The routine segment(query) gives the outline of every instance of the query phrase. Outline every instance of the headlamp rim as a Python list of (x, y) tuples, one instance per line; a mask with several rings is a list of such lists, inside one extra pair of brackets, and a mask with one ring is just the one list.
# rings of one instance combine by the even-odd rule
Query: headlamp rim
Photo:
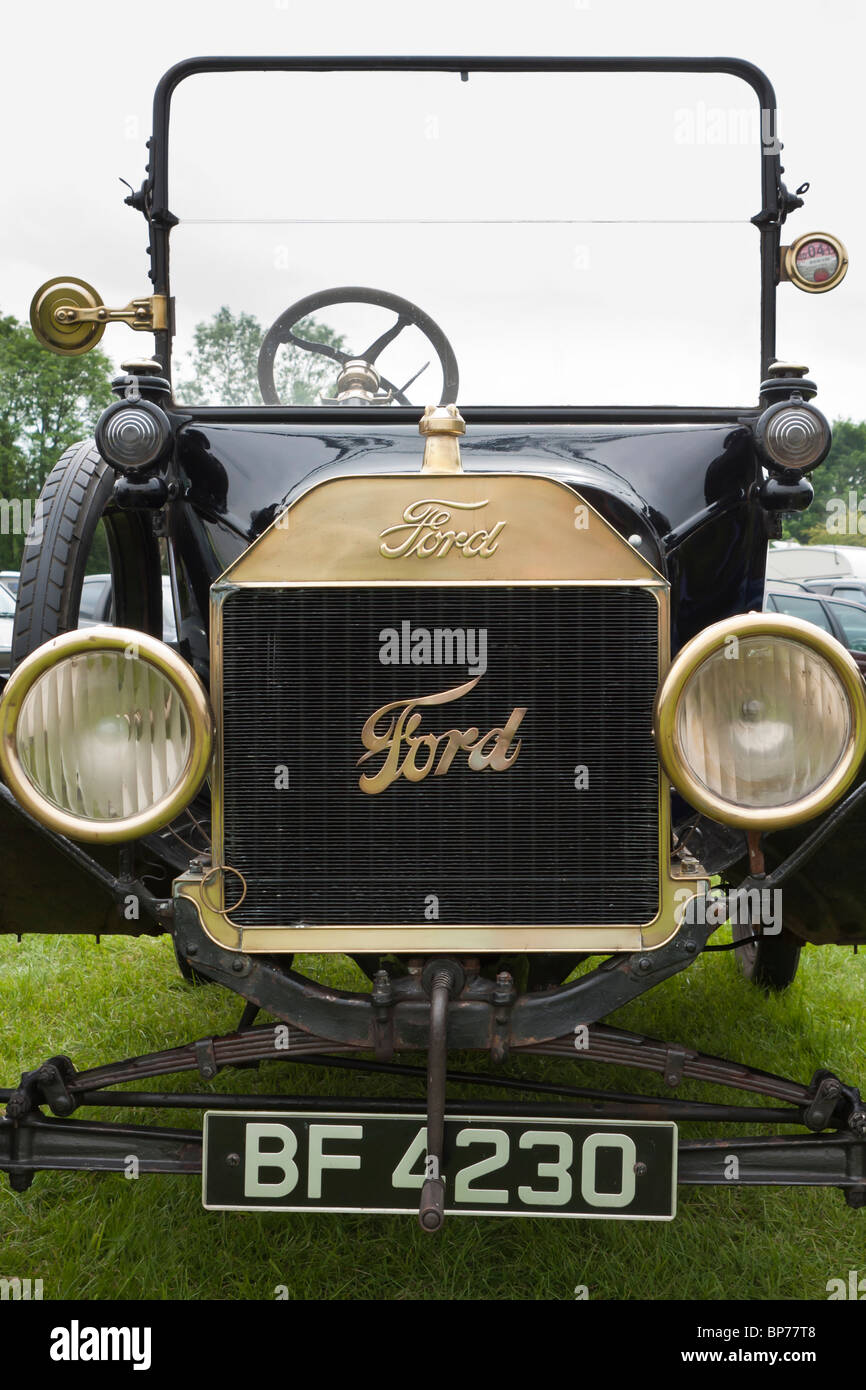
[[(98, 625), (62, 634), (39, 647), (14, 669), (0, 698), (0, 772), (21, 805), (43, 825), (73, 839), (90, 843), (116, 843), (137, 839), (170, 823), (192, 800), (210, 770), (213, 748), (214, 721), (208, 696), (197, 674), (170, 646), (148, 634), (133, 629)], [(18, 722), (26, 697), (42, 675), (64, 661), (81, 654), (95, 655), (113, 651), (128, 652), (134, 649), (136, 654), (128, 658), (145, 660), (161, 673), (179, 694), (188, 717), (190, 729), (190, 747), (183, 771), (171, 791), (150, 807), (128, 818), (108, 820), (87, 820), (56, 806), (35, 787), (18, 754), (16, 734)]]
[[(852, 656), (835, 638), (801, 619), (785, 615), (754, 612), (727, 618), (706, 628), (683, 647), (674, 660), (656, 696), (653, 724), (658, 755), (668, 779), (690, 804), (718, 822), (748, 830), (778, 830), (814, 818), (833, 806), (854, 780), (866, 751), (866, 684)], [(851, 725), (847, 745), (829, 778), (819, 788), (796, 801), (776, 808), (755, 808), (738, 806), (712, 792), (692, 774), (679, 742), (677, 718), (680, 700), (689, 679), (710, 656), (723, 648), (726, 638), (742, 639), (759, 636), (784, 638), (803, 644), (825, 659), (839, 678), (849, 702)]]

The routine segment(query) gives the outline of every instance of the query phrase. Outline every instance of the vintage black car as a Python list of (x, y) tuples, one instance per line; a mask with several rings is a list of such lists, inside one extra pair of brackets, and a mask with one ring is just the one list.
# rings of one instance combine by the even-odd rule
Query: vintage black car
[[(40, 536), (27, 542), (18, 588), (11, 675), (1, 703), (2, 932), (171, 934), (182, 973), (232, 989), (244, 1003), (238, 1031), (81, 1072), (63, 1055), (38, 1064), (4, 1095), (0, 1166), (21, 1191), (41, 1168), (120, 1169), (132, 1150), (144, 1171), (202, 1172), (207, 1208), (414, 1211), (432, 1232), (448, 1212), (671, 1219), (679, 1183), (835, 1185), (853, 1208), (866, 1202), (866, 1110), (853, 1084), (826, 1071), (795, 1080), (604, 1024), (611, 1011), (695, 963), (729, 920), (747, 973), (766, 988), (790, 981), (802, 942), (866, 942), (866, 921), (852, 849), (864, 831), (865, 686), (849, 652), (814, 625), (762, 609), (766, 550), (785, 513), (805, 508), (831, 436), (806, 367), (776, 357), (776, 295), (782, 281), (811, 295), (835, 287), (848, 267), (843, 243), (825, 231), (782, 240), (807, 191), (783, 183), (773, 88), (760, 70), (734, 58), (193, 58), (158, 83), (145, 182), (125, 200), (146, 222), (151, 288), (115, 309), (77, 277), (49, 279), (33, 299), (32, 327), (47, 348), (87, 352), (113, 321), (153, 336), (153, 353), (126, 361), (93, 439), (66, 452), (44, 485)], [(205, 1113), (203, 1134), (71, 1118), (80, 1105), (160, 1106), (141, 1085), (154, 1075), (307, 1057), (349, 1059), (361, 1075), (427, 1053), (427, 1112), (413, 1100), (293, 1101), (287, 1096), (188, 1096)], [(481, 1083), (514, 1087), (513, 1062), (530, 1053), (607, 1063), (657, 1071), (668, 1094), (602, 1097), (579, 1084), (532, 1103), (448, 1100), (448, 1054), (477, 1052)], [(109, 535), (112, 622), (77, 627), (87, 558), (98, 523)], [(371, 988), (351, 994), (292, 970), (298, 953), (345, 953), (362, 966)], [(685, 1077), (741, 1089), (751, 1104), (692, 1103), (669, 1093)], [(767, 1135), (679, 1141), (678, 1121), (767, 1125)], [(751, 121), (754, 140), (708, 138), (717, 121)], [(177, 631), (164, 641), (162, 577), (169, 582)]]

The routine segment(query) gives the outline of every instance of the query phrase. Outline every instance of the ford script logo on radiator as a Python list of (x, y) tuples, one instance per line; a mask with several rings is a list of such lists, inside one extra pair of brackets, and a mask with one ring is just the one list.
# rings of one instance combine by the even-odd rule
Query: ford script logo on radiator
[[(451, 510), (476, 510), (488, 505), (488, 500), (465, 502), (428, 498), (411, 503), (404, 509), (402, 522), (387, 528), (380, 533), (379, 553), (386, 558), (400, 558), (413, 555), (423, 558), (440, 558), (448, 554), (452, 547), (467, 557), (487, 558), (497, 551), (499, 537), (506, 524), (505, 520), (498, 521), (492, 527), (472, 529), (468, 524), (462, 529), (443, 529), (451, 519)], [(388, 537), (394, 537), (394, 544), (388, 544)]]
[(462, 730), (453, 728), (441, 734), (416, 732), (422, 721), (421, 709), (454, 701), (473, 690), (481, 678), (477, 676), (473, 680), (444, 692), (391, 702), (379, 708), (366, 720), (361, 732), (361, 741), (367, 750), (358, 761), (358, 767), (380, 752), (386, 756), (375, 774), (361, 774), (359, 785), (369, 796), (381, 793), (401, 776), (417, 784), (429, 775), (442, 776), (449, 771), (459, 751), (465, 753), (470, 770), (481, 772), (487, 769), (500, 772), (509, 770), (517, 760), (523, 742), (515, 736), (528, 707), (515, 707), (505, 724), (480, 735), (477, 726)]

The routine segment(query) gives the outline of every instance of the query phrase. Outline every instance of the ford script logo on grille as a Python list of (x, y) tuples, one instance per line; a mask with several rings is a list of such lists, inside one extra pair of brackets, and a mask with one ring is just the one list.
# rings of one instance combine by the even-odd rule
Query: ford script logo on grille
[[(413, 555), (423, 558), (442, 558), (454, 547), (466, 557), (488, 558), (498, 549), (498, 539), (507, 523), (503, 519), (488, 528), (443, 529), (451, 520), (451, 511), (474, 511), (488, 505), (488, 499), (472, 502), (461, 502), (430, 498), (411, 503), (404, 509), (402, 522), (387, 528), (380, 533), (380, 554), (386, 558), (400, 558)], [(389, 536), (394, 538), (394, 544), (387, 543)]]
[[(362, 774), (358, 782), (363, 791), (371, 795), (381, 793), (401, 776), (414, 783), (422, 781), (432, 772), (434, 776), (446, 775), (459, 751), (466, 752), (469, 769), (476, 771), (507, 771), (516, 762), (521, 746), (521, 739), (513, 740), (527, 711), (527, 707), (515, 707), (505, 724), (491, 729), (481, 737), (476, 726), (461, 731), (455, 727), (441, 734), (415, 732), (423, 720), (419, 709), (454, 701), (473, 690), (481, 678), (477, 676), (473, 680), (444, 692), (391, 702), (382, 706), (367, 719), (361, 731), (361, 740), (367, 751), (358, 761), (358, 767), (377, 754), (384, 753), (384, 760), (374, 775)], [(415, 758), (419, 753), (423, 760), (419, 765)]]

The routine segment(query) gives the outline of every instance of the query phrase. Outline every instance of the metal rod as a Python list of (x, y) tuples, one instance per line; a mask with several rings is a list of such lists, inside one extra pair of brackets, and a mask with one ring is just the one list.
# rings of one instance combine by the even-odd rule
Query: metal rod
[[(695, 423), (728, 425), (758, 418), (760, 405), (722, 407), (710, 406), (543, 406), (531, 408), (506, 406), (460, 406), (467, 425), (526, 425), (529, 416), (533, 423), (570, 424), (596, 423), (635, 424)], [(187, 422), (314, 424), (318, 425), (387, 424), (416, 432), (420, 407), (371, 407), (251, 406), (208, 407), (179, 405), (172, 408), (172, 413)]]
[(431, 1233), (439, 1230), (444, 1222), (444, 1182), (441, 1174), (443, 1159), (446, 1092), (448, 1006), (454, 977), (447, 970), (437, 971), (433, 979), (431, 995), (427, 1079), (427, 1120), (426, 1173), (419, 1206), (419, 1222), (423, 1230)]
[[(76, 1099), (81, 1107), (104, 1108), (230, 1111), (240, 1109), (252, 1112), (284, 1112), (296, 1109), (354, 1109), (376, 1113), (415, 1113), (424, 1109), (424, 1100), (405, 1097), (356, 1098), (312, 1097), (304, 1095), (274, 1095), (124, 1091), (91, 1091), (80, 1094)], [(586, 1119), (606, 1115), (625, 1120), (649, 1117), (685, 1121), (804, 1124), (801, 1110), (778, 1107), (752, 1107), (688, 1101), (673, 1097), (642, 1096), (613, 1093), (596, 1098), (590, 1092), (585, 1098), (592, 1103), (582, 1106), (545, 1105), (544, 1110)], [(445, 1114), (525, 1114), (525, 1104), (488, 1100), (453, 1101), (445, 1099)], [(0, 1102), (6, 1102), (14, 1092), (0, 1089)]]

